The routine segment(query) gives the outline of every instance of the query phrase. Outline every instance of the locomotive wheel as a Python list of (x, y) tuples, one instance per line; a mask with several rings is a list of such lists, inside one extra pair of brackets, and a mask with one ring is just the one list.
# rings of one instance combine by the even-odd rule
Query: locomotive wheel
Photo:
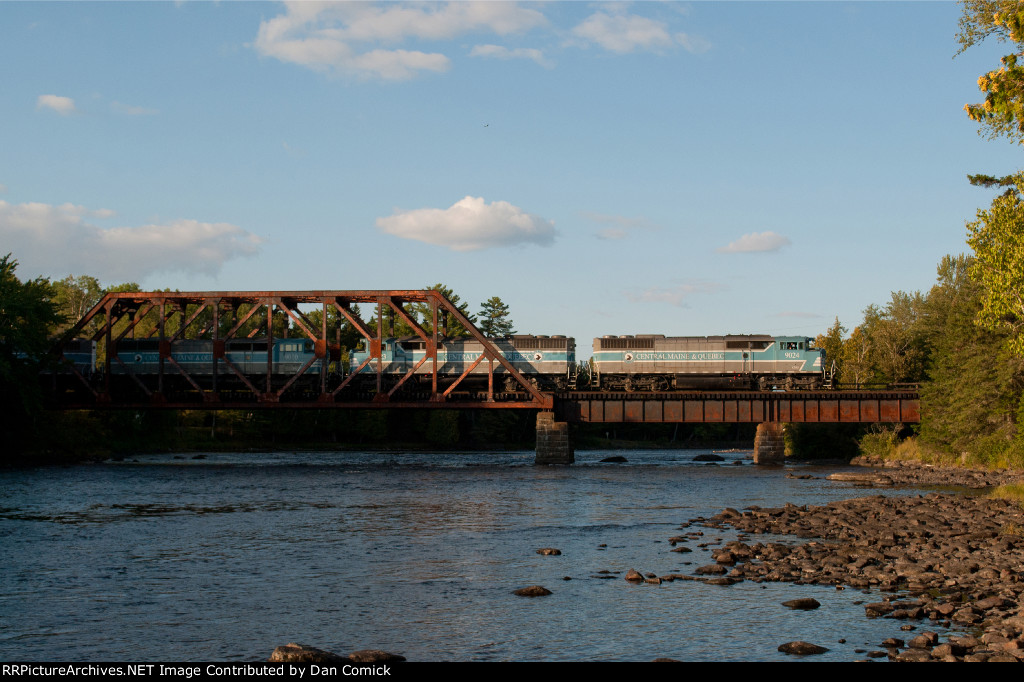
[(761, 391), (765, 391), (769, 389), (769, 382), (767, 377), (761, 376), (758, 380), (758, 386)]

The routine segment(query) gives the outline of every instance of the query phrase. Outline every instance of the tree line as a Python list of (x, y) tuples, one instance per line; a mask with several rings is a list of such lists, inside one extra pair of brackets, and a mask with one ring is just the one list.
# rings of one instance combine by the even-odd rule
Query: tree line
[[(897, 291), (885, 304), (871, 304), (864, 312), (864, 318), (850, 333), (838, 320), (816, 340), (836, 364), (838, 381), (847, 385), (920, 383), (922, 420), (916, 445), (920, 456), (977, 464), (1024, 466), (1024, 172), (1001, 177), (984, 174), (967, 175), (970, 184), (1003, 191), (966, 226), (970, 254), (945, 256), (938, 265), (936, 281), (926, 293)], [(960, 52), (991, 38), (1012, 45), (1013, 52), (1003, 57), (999, 66), (977, 80), (985, 102), (965, 105), (967, 116), (981, 125), (980, 134), (1024, 145), (1024, 3), (1008, 0), (964, 0), (959, 34)]]

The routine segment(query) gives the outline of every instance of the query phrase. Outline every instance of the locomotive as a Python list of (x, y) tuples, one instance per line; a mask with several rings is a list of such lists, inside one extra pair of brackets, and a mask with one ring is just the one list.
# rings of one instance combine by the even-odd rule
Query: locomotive
[[(536, 388), (543, 390), (563, 390), (576, 387), (575, 339), (559, 335), (514, 335), (489, 339), (498, 347), (504, 358)], [(453, 380), (462, 375), (483, 353), (482, 344), (473, 337), (446, 338), (437, 345), (438, 378)], [(417, 336), (398, 339), (383, 339), (381, 346), (382, 374), (392, 378), (403, 376), (426, 356), (426, 342)], [(350, 352), (350, 373), (361, 373), (365, 383), (377, 373), (376, 360), (371, 359), (363, 341), (356, 350)], [(504, 390), (511, 393), (522, 389), (502, 365), (495, 363), (493, 370), (496, 380), (502, 380)], [(481, 362), (469, 372), (466, 378), (470, 386), (487, 381), (489, 363)], [(429, 362), (424, 362), (413, 376), (420, 382), (428, 383), (434, 366)]]
[(649, 391), (713, 389), (766, 390), (777, 388), (786, 390), (821, 389), (831, 381), (826, 372), (825, 350), (813, 348), (813, 339), (807, 337), (756, 335), (736, 335), (697, 337), (668, 337), (658, 334), (649, 335), (609, 336), (594, 339), (591, 384), (593, 388), (630, 391), (641, 390)]
[[(739, 335), (696, 337), (670, 337), (656, 334), (595, 337), (588, 382), (578, 381), (575, 338), (558, 335), (516, 335), (490, 339), (512, 366), (538, 390), (668, 391), (673, 390), (810, 390), (832, 387), (824, 350), (814, 348), (812, 338), (795, 336)], [(324, 360), (316, 357), (312, 340), (301, 338), (274, 338), (269, 348), (273, 377), (290, 378), (301, 373), (299, 386), (316, 387)], [(123, 339), (116, 344), (116, 359), (109, 368), (111, 376), (153, 376), (160, 372), (160, 341), (156, 339)], [(227, 363), (246, 376), (264, 376), (268, 366), (268, 344), (266, 339), (226, 339), (219, 372), (223, 382), (237, 379)], [(404, 376), (426, 357), (426, 343), (420, 336), (381, 339), (381, 373), (389, 384)], [(441, 339), (437, 349), (438, 377), (441, 385), (456, 381), (483, 353), (482, 343), (471, 337)], [(180, 340), (170, 342), (170, 359), (205, 389), (211, 384), (215, 342), (211, 340)], [(349, 353), (349, 367), (342, 367), (333, 375), (335, 381), (354, 374), (354, 385), (364, 390), (376, 389), (377, 364), (364, 341)], [(95, 341), (75, 339), (64, 346), (65, 370), (70, 366), (87, 379), (96, 372)], [(490, 364), (484, 360), (470, 370), (461, 385), (468, 389), (486, 387)], [(517, 392), (523, 389), (499, 362), (492, 365), (498, 391)], [(417, 368), (408, 385), (426, 387), (432, 383), (433, 362), (426, 361)], [(179, 372), (165, 364), (164, 376), (175, 377)]]

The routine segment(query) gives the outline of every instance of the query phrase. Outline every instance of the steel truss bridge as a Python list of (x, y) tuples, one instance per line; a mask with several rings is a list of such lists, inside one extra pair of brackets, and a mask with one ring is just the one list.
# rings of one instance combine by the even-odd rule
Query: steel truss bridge
[[(52, 350), (61, 367), (46, 377), (52, 406), (59, 409), (272, 409), (277, 408), (360, 409), (401, 408), (434, 409), (530, 409), (553, 413), (560, 422), (718, 422), (722, 423), (803, 422), (918, 422), (921, 416), (917, 391), (852, 391), (613, 393), (586, 391), (542, 392), (507, 360), (501, 350), (443, 295), (435, 290), (359, 290), (355, 291), (253, 292), (109, 292), (65, 334)], [(240, 367), (226, 353), (229, 340), (252, 338), (273, 346), (275, 313), (284, 317), (313, 349), (305, 365), (290, 374), (282, 373), (269, 352), (262, 372)], [(385, 372), (381, 353), (397, 319), (407, 324), (425, 345), (424, 358), (398, 378)], [(458, 322), (483, 350), (459, 377), (439, 377), (438, 350), (451, 323)], [(342, 317), (363, 337), (369, 356), (348, 376), (330, 375), (327, 364), (341, 361), (341, 348), (328, 337), (328, 313)], [(138, 373), (120, 358), (117, 347), (127, 339), (150, 339), (158, 354), (156, 372)], [(198, 372), (193, 363), (185, 368), (171, 353), (172, 343), (189, 338), (212, 341), (209, 365)], [(72, 345), (82, 338), (95, 342), (104, 371), (91, 376), (74, 363)], [(495, 369), (503, 386), (507, 377), (514, 379), (516, 391), (495, 391)], [(481, 365), (486, 368), (486, 388), (468, 385), (467, 376), (479, 377)], [(354, 378), (370, 376), (372, 387), (358, 386)], [(310, 377), (310, 368), (319, 360), (319, 377)], [(319, 324), (310, 319), (311, 310), (320, 310)], [(372, 310), (368, 323), (357, 306)], [(430, 324), (416, 322), (421, 312)]]

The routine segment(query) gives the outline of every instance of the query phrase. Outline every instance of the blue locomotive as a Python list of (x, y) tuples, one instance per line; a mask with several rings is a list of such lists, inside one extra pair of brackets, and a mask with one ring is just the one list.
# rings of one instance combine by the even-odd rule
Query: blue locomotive
[(793, 390), (822, 388), (830, 383), (824, 350), (814, 348), (812, 338), (794, 336), (736, 335), (698, 337), (667, 337), (663, 335), (607, 336), (594, 339), (591, 387), (605, 390), (654, 391), (689, 389)]
[[(544, 390), (563, 390), (575, 387), (576, 373), (575, 342), (574, 338), (557, 335), (549, 336), (516, 335), (489, 339), (499, 350), (505, 359), (535, 387)], [(445, 338), (437, 346), (438, 377), (450, 381), (462, 375), (483, 353), (482, 344), (473, 337)], [(426, 357), (426, 342), (418, 336), (413, 337), (384, 339), (381, 346), (382, 374), (390, 378), (399, 378), (408, 372)], [(365, 385), (377, 372), (377, 361), (371, 358), (364, 341), (350, 353), (350, 373), (359, 373)], [(522, 390), (521, 385), (496, 361), (493, 368), (497, 389), (512, 392)], [(485, 358), (470, 371), (466, 378), (470, 387), (488, 379), (489, 364)], [(413, 378), (423, 383), (431, 382), (432, 363), (428, 361), (420, 365)]]
[[(270, 349), (273, 376), (293, 376), (305, 367), (304, 376), (320, 376), (322, 360), (315, 357), (313, 341), (306, 339), (281, 339), (273, 339)], [(157, 375), (160, 371), (160, 341), (156, 339), (123, 339), (116, 344), (116, 361), (111, 363), (110, 372), (113, 376), (132, 374), (138, 376)], [(268, 350), (267, 338), (258, 339), (230, 339), (224, 342), (223, 358), (218, 373), (229, 377), (231, 371), (224, 359), (241, 373), (250, 376), (265, 375), (267, 370)], [(214, 344), (213, 340), (196, 340), (182, 339), (170, 342), (169, 357), (184, 371), (196, 380), (213, 375)], [(163, 371), (165, 375), (178, 374), (177, 370), (165, 362)]]

